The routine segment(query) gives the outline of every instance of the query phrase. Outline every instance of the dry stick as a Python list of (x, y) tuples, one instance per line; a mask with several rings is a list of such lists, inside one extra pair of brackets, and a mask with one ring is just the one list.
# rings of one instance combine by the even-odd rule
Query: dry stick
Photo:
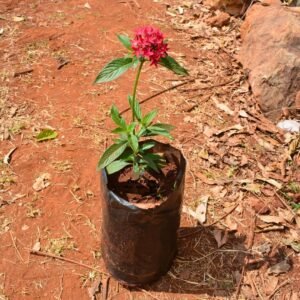
[(108, 298), (109, 290), (109, 286), (110, 276), (108, 276), (105, 280), (103, 294), (102, 293), (102, 298), (103, 300), (107, 300)]
[(98, 270), (98, 269), (83, 263), (78, 262), (74, 260), (58, 256), (48, 253), (40, 251), (36, 251), (32, 250), (31, 249), (30, 254), (32, 254), (40, 256), (48, 257), (63, 261), (75, 264), (89, 269), (92, 270), (99, 272), (105, 275), (110, 276), (106, 273)]
[(63, 288), (63, 282), (64, 276), (63, 273), (60, 279), (60, 291), (59, 298), (57, 299), (62, 300)]
[(203, 225), (199, 226), (202, 227), (190, 233), (183, 235), (179, 235), (179, 238), (184, 238), (195, 234), (199, 232), (204, 228), (210, 227), (216, 224), (220, 221), (225, 218), (237, 208), (239, 204), (237, 204), (228, 212), (212, 223), (207, 225)]
[(24, 262), (24, 260), (19, 251), (17, 247), (14, 239), (10, 230), (10, 234), (13, 245), (20, 260)]
[(31, 73), (35, 70), (31, 69), (28, 69), (28, 70), (21, 71), (19, 72), (15, 72), (13, 76), (13, 77), (17, 77), (23, 75)]
[(146, 290), (145, 289), (141, 289), (139, 290), (150, 296), (151, 297), (156, 300), (161, 300)]
[[(168, 88), (156, 93), (153, 95), (144, 99), (138, 103), (142, 104), (162, 94), (166, 92), (170, 91), (179, 87), (195, 81), (195, 79), (192, 79), (187, 81), (181, 82), (181, 83)], [(126, 109), (120, 112), (121, 115), (125, 113), (131, 109), (129, 108)]]

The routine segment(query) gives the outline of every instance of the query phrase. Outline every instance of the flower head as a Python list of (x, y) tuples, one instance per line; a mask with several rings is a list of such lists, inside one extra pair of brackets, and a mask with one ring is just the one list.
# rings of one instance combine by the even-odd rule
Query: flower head
[(135, 36), (131, 43), (132, 44), (132, 48), (134, 52), (137, 57), (142, 57), (147, 59), (151, 62), (151, 66), (152, 65), (158, 66), (157, 65), (160, 59), (167, 56), (168, 45), (164, 41), (164, 37), (161, 31), (151, 26), (147, 26), (136, 29)]

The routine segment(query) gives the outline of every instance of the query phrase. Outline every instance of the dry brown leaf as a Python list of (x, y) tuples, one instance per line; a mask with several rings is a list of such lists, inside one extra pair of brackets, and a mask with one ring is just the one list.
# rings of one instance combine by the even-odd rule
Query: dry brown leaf
[(271, 151), (275, 151), (275, 150), (274, 146), (270, 143), (260, 138), (256, 138), (257, 141), (259, 145), (266, 149), (267, 150)]
[(290, 264), (287, 260), (284, 260), (272, 266), (268, 269), (268, 274), (272, 274), (277, 275), (284, 273), (286, 273), (291, 269), (291, 265)]
[(206, 222), (207, 205), (209, 198), (209, 196), (204, 196), (198, 201), (200, 202), (196, 209), (196, 211), (193, 210), (189, 207), (185, 205), (183, 205), (183, 212), (188, 214), (202, 224)]
[(197, 220), (202, 224), (206, 222), (207, 206), (209, 198), (209, 196), (202, 196), (200, 200), (200, 204), (198, 206), (196, 210)]
[(286, 209), (278, 208), (277, 210), (279, 217), (280, 217), (285, 220), (289, 223), (293, 223), (295, 216), (292, 212)]
[(274, 179), (265, 178), (261, 177), (257, 177), (256, 180), (259, 180), (270, 184), (271, 185), (275, 186), (278, 189), (282, 189), (283, 185)]
[(231, 126), (229, 127), (218, 131), (213, 134), (217, 136), (218, 136), (223, 134), (228, 131), (242, 131), (244, 129), (242, 125), (241, 124), (237, 124), (233, 126)]
[(241, 187), (241, 189), (246, 190), (259, 195), (261, 194), (261, 186), (258, 184), (253, 183), (250, 183), (246, 184), (247, 185)]
[(294, 139), (290, 142), (289, 146), (288, 151), (289, 158), (290, 157), (292, 157), (294, 155), (297, 150), (297, 149), (300, 145), (300, 137), (298, 137)]
[(250, 117), (248, 113), (244, 110), (240, 110), (239, 112), (239, 116), (245, 118), (249, 118)]
[(218, 183), (214, 181), (209, 179), (203, 174), (199, 172), (195, 173), (195, 176), (203, 182), (209, 185), (214, 185), (218, 184)]
[(231, 215), (227, 216), (225, 220), (225, 224), (229, 229), (231, 231), (236, 231), (238, 226), (237, 227), (237, 223), (234, 221), (233, 221), (231, 216), (229, 216)]
[(223, 111), (227, 114), (232, 116), (233, 114), (234, 116), (234, 111), (231, 110), (225, 103), (221, 103), (217, 101), (217, 99), (212, 97), (213, 100), (217, 108), (218, 108)]
[(213, 234), (218, 246), (218, 248), (220, 248), (225, 244), (227, 243), (228, 239), (228, 233), (226, 230), (225, 232), (219, 229), (214, 229)]
[(202, 158), (203, 159), (208, 160), (209, 158), (209, 154), (207, 150), (205, 149), (201, 149), (198, 154), (198, 156)]
[(283, 218), (279, 216), (262, 215), (258, 215), (257, 217), (261, 220), (266, 223), (280, 224), (284, 224), (285, 222)]
[(260, 225), (258, 226), (263, 229), (257, 230), (255, 231), (259, 233), (262, 232), (277, 231), (284, 230), (285, 228), (284, 226), (280, 225), (276, 225), (270, 226), (265, 224), (264, 226)]
[(260, 254), (261, 256), (265, 256), (269, 254), (272, 248), (272, 244), (268, 242), (266, 242), (264, 243), (259, 245), (253, 248), (253, 251), (256, 253)]

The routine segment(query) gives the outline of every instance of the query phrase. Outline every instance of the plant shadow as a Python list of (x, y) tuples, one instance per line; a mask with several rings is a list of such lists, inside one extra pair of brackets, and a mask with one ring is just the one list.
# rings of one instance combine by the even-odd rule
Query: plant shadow
[[(207, 294), (211, 296), (230, 297), (235, 291), (239, 283), (247, 251), (245, 247), (245, 236), (238, 236), (233, 233), (227, 233), (215, 227), (211, 227), (207, 228), (203, 227), (183, 227), (179, 229), (178, 246), (178, 253), (169, 272), (158, 281), (143, 288), (148, 291), (187, 294)], [(220, 235), (223, 239), (224, 245), (218, 247), (214, 234), (218, 229)]]

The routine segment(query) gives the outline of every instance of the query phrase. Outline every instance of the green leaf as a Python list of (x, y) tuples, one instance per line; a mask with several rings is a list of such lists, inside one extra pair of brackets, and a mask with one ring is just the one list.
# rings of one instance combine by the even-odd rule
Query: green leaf
[(175, 59), (169, 56), (167, 56), (165, 57), (160, 59), (159, 64), (164, 67), (172, 71), (176, 74), (178, 75), (182, 75), (184, 76), (189, 75), (187, 70), (181, 66), (180, 65)]
[(108, 174), (112, 174), (117, 172), (124, 168), (125, 167), (129, 165), (130, 165), (130, 163), (122, 160), (116, 160), (114, 161), (107, 166), (106, 167), (107, 172)]
[(96, 78), (95, 83), (99, 83), (108, 82), (113, 80), (117, 78), (134, 65), (134, 61), (132, 57), (129, 57), (125, 58), (119, 58), (112, 61), (106, 65), (98, 75)]
[(149, 141), (145, 142), (141, 145), (140, 150), (143, 151), (148, 150), (154, 147), (155, 146), (155, 142), (153, 141)]
[(156, 116), (157, 114), (157, 110), (154, 110), (145, 115), (143, 119), (142, 120), (142, 124), (146, 127), (148, 127)]
[(137, 99), (136, 99), (133, 104), (133, 98), (130, 94), (128, 97), (128, 98), (131, 109), (133, 110), (134, 114), (137, 119), (137, 120), (141, 120), (142, 118), (142, 114), (140, 105)]
[(164, 136), (172, 140), (174, 138), (170, 135), (169, 131), (162, 128), (157, 127), (153, 126), (149, 126), (147, 129), (147, 133), (143, 136), (154, 136), (159, 135)]
[(144, 127), (142, 127), (137, 134), (138, 137), (147, 136), (147, 129)]
[(151, 136), (158, 135), (164, 136), (172, 140), (173, 138), (170, 133), (171, 130), (174, 129), (174, 126), (167, 124), (161, 123), (157, 123), (153, 125), (152, 125), (147, 128), (148, 130), (147, 136)]
[(114, 144), (107, 149), (102, 156), (97, 166), (98, 170), (100, 170), (104, 168), (114, 161), (124, 152), (127, 147), (127, 142), (125, 141), (117, 144)]
[(120, 127), (116, 128), (110, 132), (117, 134), (126, 133), (126, 129), (124, 129)]
[(126, 129), (126, 124), (125, 120), (121, 117), (119, 112), (116, 106), (114, 105), (112, 105), (111, 110), (111, 117), (114, 122), (119, 126), (124, 129)]
[(37, 142), (39, 142), (49, 140), (55, 139), (58, 135), (58, 133), (53, 130), (49, 129), (44, 129), (36, 136)]
[(157, 172), (159, 172), (159, 168), (158, 164), (164, 161), (165, 161), (162, 157), (156, 154), (151, 153), (147, 153), (147, 154), (142, 155), (143, 160), (146, 162), (147, 166)]
[(126, 132), (129, 133), (133, 133), (133, 131), (135, 128), (137, 124), (137, 122), (134, 122), (130, 123), (127, 127)]
[(138, 139), (135, 135), (131, 134), (132, 135), (129, 135), (128, 141), (130, 146), (135, 154), (136, 153), (137, 153), (139, 149), (139, 144)]
[(161, 129), (168, 131), (170, 131), (174, 129), (176, 127), (174, 126), (169, 124), (161, 123), (158, 123), (154, 124), (150, 127), (153, 128), (157, 128), (158, 130)]
[(117, 35), (117, 36), (119, 40), (128, 50), (132, 50), (130, 38), (126, 35), (119, 34), (121, 35)]

